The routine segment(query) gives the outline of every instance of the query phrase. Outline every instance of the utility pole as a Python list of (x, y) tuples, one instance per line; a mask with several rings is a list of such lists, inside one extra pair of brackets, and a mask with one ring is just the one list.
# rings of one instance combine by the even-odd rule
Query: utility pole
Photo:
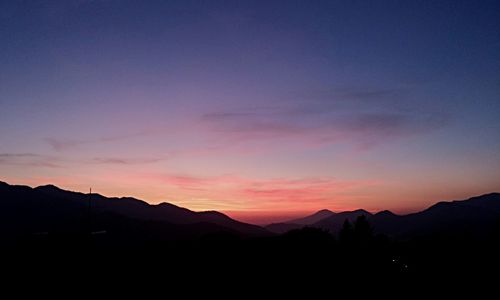
[(92, 233), (91, 218), (91, 202), (92, 188), (90, 188), (90, 190), (88, 200), (88, 227), (89, 237)]

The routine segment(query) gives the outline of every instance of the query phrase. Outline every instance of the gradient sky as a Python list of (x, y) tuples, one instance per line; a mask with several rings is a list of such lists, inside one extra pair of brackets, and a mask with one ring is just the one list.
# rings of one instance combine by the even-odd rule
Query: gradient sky
[(401, 213), (419, 210), (441, 200), (460, 199), (500, 189), (500, 1), (100, 1), (70, 0), (66, 1), (0, 1), (0, 180), (15, 184), (39, 185), (49, 183), (77, 191), (93, 190), (108, 196), (134, 196), (155, 204), (166, 201), (195, 210), (219, 210), (245, 221), (260, 223), (280, 220), (325, 208), (339, 210), (362, 208), (373, 211), (388, 209)]

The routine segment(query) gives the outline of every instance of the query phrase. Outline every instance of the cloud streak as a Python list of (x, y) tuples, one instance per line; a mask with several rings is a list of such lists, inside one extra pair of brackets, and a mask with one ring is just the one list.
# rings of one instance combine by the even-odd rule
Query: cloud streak
[(341, 180), (336, 178), (326, 177), (298, 178), (278, 178), (262, 179), (248, 178), (232, 175), (210, 176), (196, 176), (173, 174), (150, 174), (145, 176), (141, 176), (142, 180), (161, 184), (170, 191), (170, 196), (175, 203), (195, 209), (201, 209), (244, 210), (248, 211), (257, 210), (267, 210), (288, 211), (291, 207), (305, 209), (316, 209), (319, 203), (332, 207), (338, 207), (342, 205), (349, 192), (361, 187), (376, 185), (380, 183), (372, 180)]
[(164, 130), (144, 130), (137, 132), (133, 133), (112, 135), (108, 136), (104, 136), (93, 139), (81, 139), (63, 138), (47, 137), (43, 139), (47, 144), (51, 146), (53, 150), (58, 151), (63, 151), (72, 149), (84, 145), (91, 144), (95, 144), (108, 143), (142, 137), (156, 133), (160, 132), (164, 132)]
[(319, 93), (320, 96), (312, 96), (307, 100), (283, 102), (272, 109), (253, 108), (248, 110), (240, 109), (213, 112), (204, 114), (200, 117), (200, 121), (211, 130), (224, 138), (241, 141), (251, 141), (265, 139), (295, 139), (310, 143), (348, 143), (360, 149), (366, 149), (391, 140), (425, 134), (444, 127), (449, 121), (450, 116), (438, 111), (426, 111), (420, 108), (411, 110), (401, 104), (406, 102), (399, 99), (406, 90), (396, 89), (362, 90), (344, 90), (327, 93)]
[(121, 157), (96, 157), (89, 159), (66, 158), (32, 153), (0, 153), (0, 164), (7, 165), (36, 167), (57, 168), (63, 168), (70, 165), (86, 165), (90, 164), (101, 165), (131, 165), (150, 164), (166, 160), (166, 157), (138, 157), (134, 158), (128, 157), (129, 158)]
[(32, 157), (36, 157), (40, 156), (38, 154), (30, 153), (0, 153), (0, 159), (11, 158), (17, 158)]
[(118, 165), (128, 165), (147, 164), (159, 162), (165, 160), (166, 158), (153, 157), (151, 158), (123, 158), (103, 157), (96, 157), (89, 161), (88, 163), (95, 164), (102, 164), (107, 165), (105, 164)]
[(0, 165), (24, 166), (33, 167), (56, 168), (63, 168), (60, 164), (56, 163), (54, 158), (38, 154), (32, 153), (0, 153)]

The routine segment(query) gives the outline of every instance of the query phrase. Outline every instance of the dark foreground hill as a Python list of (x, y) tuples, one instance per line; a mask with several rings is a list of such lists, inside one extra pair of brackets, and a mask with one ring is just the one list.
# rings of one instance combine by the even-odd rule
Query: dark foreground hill
[[(420, 212), (406, 215), (397, 215), (387, 210), (375, 214), (362, 210), (349, 211), (337, 213), (333, 213), (320, 219), (316, 222), (307, 224), (301, 224), (292, 220), (288, 222), (271, 224), (265, 227), (269, 230), (276, 233), (283, 233), (293, 229), (301, 228), (305, 226), (318, 228), (327, 230), (334, 234), (337, 234), (346, 220), (352, 223), (360, 216), (365, 216), (372, 226), (375, 233), (384, 234), (390, 236), (403, 238), (433, 234), (460, 234), (481, 235), (487, 233), (494, 225), (500, 217), (500, 193), (491, 193), (465, 200), (461, 200), (448, 202), (440, 202)], [(312, 216), (303, 218), (307, 219)]]
[(324, 212), (290, 223), (297, 228), (282, 234), (272, 234), (260, 227), (239, 222), (217, 212), (195, 212), (169, 204), (151, 205), (133, 198), (108, 198), (93, 193), (89, 209), (89, 195), (65, 191), (53, 186), (33, 188), (0, 183), (0, 262), (3, 273), (11, 276), (17, 271), (23, 280), (27, 275), (36, 274), (35, 279), (49, 278), (56, 269), (60, 275), (79, 285), (84, 282), (109, 284), (110, 278), (147, 278), (148, 283), (154, 281), (162, 287), (168, 283), (179, 281), (197, 286), (239, 286), (243, 290), (266, 286), (289, 288), (315, 286), (316, 290), (322, 290), (326, 287), (341, 288), (340, 282), (346, 282), (360, 286), (362, 282), (380, 282), (386, 288), (408, 283), (417, 283), (422, 287), (422, 280), (436, 279), (439, 283), (445, 279), (464, 280), (474, 274), (474, 278), (483, 278), (500, 267), (500, 223), (499, 194), (490, 194), (461, 201), (439, 203), (422, 212), (405, 216), (398, 216), (386, 211), (375, 214), (362, 210), (340, 213)]
[(62, 190), (56, 186), (50, 185), (33, 188), (25, 186), (15, 186), (0, 182), (0, 231), (3, 237), (30, 236), (38, 236), (56, 234), (84, 234), (90, 232), (97, 234), (118, 235), (136, 235), (142, 238), (153, 235), (167, 239), (189, 238), (195, 235), (220, 232), (230, 232), (237, 235), (254, 236), (260, 236), (269, 234), (266, 230), (258, 226), (239, 222), (221, 213), (214, 211), (196, 212), (168, 203), (152, 205), (140, 200), (132, 198), (110, 198), (97, 194), (92, 195)]

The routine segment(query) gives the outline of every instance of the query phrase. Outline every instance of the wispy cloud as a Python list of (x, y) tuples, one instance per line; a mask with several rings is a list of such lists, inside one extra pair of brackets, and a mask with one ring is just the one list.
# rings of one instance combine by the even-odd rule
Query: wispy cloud
[(230, 120), (234, 118), (241, 118), (255, 116), (259, 115), (253, 112), (215, 112), (213, 113), (209, 113), (202, 115), (202, 119), (206, 121), (219, 121)]
[(446, 125), (449, 120), (449, 116), (439, 111), (427, 111), (421, 108), (410, 109), (406, 106), (409, 102), (400, 100), (407, 91), (403, 89), (395, 88), (393, 89), (357, 89), (334, 90), (327, 92), (320, 92), (307, 98), (299, 98), (292, 101), (281, 102), (271, 109), (263, 108), (240, 109), (212, 112), (202, 115), (200, 121), (213, 131), (228, 139), (243, 141), (250, 141), (258, 139), (273, 139), (277, 138), (298, 139), (305, 142), (320, 143), (349, 143), (360, 149), (366, 149), (389, 140), (407, 137), (434, 131)]
[(105, 136), (98, 137), (91, 139), (82, 139), (62, 138), (50, 137), (44, 138), (44, 141), (50, 145), (54, 150), (58, 151), (62, 151), (67, 150), (88, 144), (94, 144), (107, 143), (125, 140), (131, 139), (139, 137), (143, 137), (157, 132), (159, 130), (144, 130), (132, 133), (121, 134)]
[(39, 157), (39, 155), (38, 154), (30, 153), (0, 153), (0, 159), (11, 158), (16, 158), (33, 157)]
[(233, 175), (209, 176), (196, 176), (173, 174), (152, 174), (140, 177), (144, 181), (164, 184), (171, 192), (172, 199), (177, 203), (195, 209), (222, 209), (245, 210), (262, 209), (286, 211), (291, 207), (301, 207), (301, 209), (314, 209), (321, 205), (328, 205), (332, 207), (342, 205), (342, 201), (349, 192), (360, 187), (372, 186), (380, 183), (372, 180), (341, 180), (336, 178), (326, 177), (300, 178), (278, 178), (262, 179), (246, 178)]
[(403, 87), (342, 87), (323, 89), (309, 90), (295, 91), (293, 94), (297, 100), (305, 100), (336, 102), (371, 102), (375, 101), (379, 103), (387, 102), (395, 100), (400, 100), (411, 92), (411, 88), (407, 86)]
[(125, 165), (146, 164), (158, 162), (165, 160), (166, 158), (155, 157), (149, 158), (124, 158), (102, 157), (97, 157), (88, 161), (88, 163), (97, 164), (106, 164)]
[(79, 145), (84, 144), (85, 144), (85, 141), (81, 141), (69, 139), (53, 138), (46, 138), (44, 139), (54, 150), (59, 151), (61, 151), (66, 149), (73, 148)]
[(0, 153), (0, 164), (7, 165), (55, 168), (62, 168), (71, 165), (85, 165), (89, 164), (104, 165), (129, 165), (148, 164), (163, 161), (167, 159), (166, 157), (96, 157), (88, 159), (84, 158), (72, 158), (58, 157), (47, 155), (31, 153)]
[(42, 155), (33, 153), (0, 153), (0, 164), (6, 165), (21, 166), (37, 167), (54, 168), (62, 168), (62, 166), (56, 162), (56, 159)]

